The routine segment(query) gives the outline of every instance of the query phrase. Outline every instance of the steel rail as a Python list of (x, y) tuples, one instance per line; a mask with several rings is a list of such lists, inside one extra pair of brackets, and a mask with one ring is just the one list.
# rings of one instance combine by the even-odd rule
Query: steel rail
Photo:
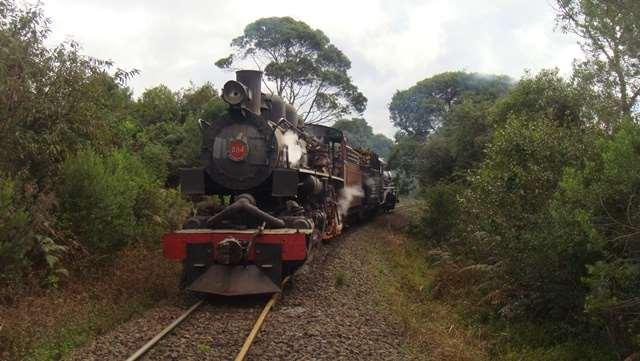
[[(127, 359), (125, 361), (135, 361), (139, 359), (160, 340), (170, 332), (189, 316), (194, 311), (204, 303), (204, 300), (200, 300), (170, 324)], [(274, 293), (263, 309), (242, 347), (235, 359), (235, 361), (243, 361), (245, 358), (253, 342), (264, 322), (268, 313), (275, 304), (281, 293), (282, 292)], [(284, 288), (285, 284), (290, 280), (290, 275), (283, 280), (280, 288)]]
[(203, 304), (204, 300), (200, 300), (190, 308), (187, 311), (177, 318), (169, 325), (153, 338), (149, 341), (132, 355), (125, 361), (133, 361), (137, 360), (167, 334), (171, 331), (190, 315), (194, 311)]
[[(254, 340), (266, 318), (266, 317), (270, 310), (276, 302), (282, 292), (277, 292), (279, 293), (274, 293), (269, 301), (265, 306), (244, 343), (240, 351), (237, 355), (234, 360), (237, 361), (244, 361), (249, 350)], [(288, 276), (282, 281), (281, 289), (283, 289), (285, 285), (289, 280), (290, 276)]]

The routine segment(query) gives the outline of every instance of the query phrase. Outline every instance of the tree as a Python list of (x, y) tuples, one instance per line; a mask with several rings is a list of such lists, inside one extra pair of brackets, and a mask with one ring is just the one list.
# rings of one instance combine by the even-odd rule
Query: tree
[(332, 127), (342, 130), (351, 145), (360, 148), (368, 148), (372, 150), (382, 158), (387, 159), (393, 146), (393, 141), (382, 134), (374, 134), (371, 126), (369, 126), (366, 120), (362, 118), (352, 118), (351, 120), (345, 119), (339, 119)]
[(260, 19), (246, 26), (242, 35), (232, 40), (231, 45), (234, 50), (232, 54), (215, 62), (222, 69), (250, 65), (264, 71), (265, 80), (264, 85), (269, 91), (282, 97), (288, 102), (294, 105), (306, 122), (315, 123), (325, 122), (353, 112), (362, 113), (366, 107), (367, 99), (352, 82), (348, 74), (351, 64), (349, 60), (338, 48), (331, 44), (329, 39), (322, 31), (313, 29), (303, 22), (289, 17), (273, 17)]
[(383, 159), (388, 160), (389, 157), (394, 144), (393, 141), (383, 134), (379, 133), (375, 133), (369, 140), (369, 147), (375, 152), (383, 158)]
[(183, 90), (179, 96), (179, 100), (182, 116), (182, 121), (184, 122), (188, 116), (192, 115), (198, 118), (203, 116), (207, 108), (211, 106), (213, 102), (217, 102), (221, 100), (218, 96), (218, 94), (214, 87), (210, 82), (206, 82), (206, 83), (198, 87), (195, 84), (191, 83), (189, 88)]
[(613, 107), (620, 114), (626, 116), (632, 115), (640, 94), (640, 21), (640, 2), (633, 0), (557, 0), (558, 8), (557, 20), (563, 31), (574, 33), (582, 39), (581, 46), (586, 56), (587, 60), (576, 65), (576, 76), (588, 86), (596, 89), (599, 94), (601, 101), (606, 102), (613, 98)]
[(149, 125), (168, 122), (180, 122), (180, 108), (177, 95), (164, 85), (160, 85), (149, 89), (146, 89), (137, 103), (138, 117), (142, 125), (148, 126)]
[(389, 107), (394, 124), (401, 129), (401, 135), (397, 136), (395, 149), (392, 153), (391, 165), (405, 174), (410, 174), (423, 186), (431, 186), (443, 180), (451, 180), (452, 175), (458, 178), (483, 160), (485, 144), (490, 140), (491, 131), (489, 121), (491, 110), (497, 99), (506, 94), (513, 82), (507, 76), (485, 75), (461, 72), (446, 72), (423, 80), (407, 90), (399, 91), (395, 94)]
[(339, 129), (343, 131), (347, 137), (350, 144), (356, 147), (364, 148), (368, 147), (369, 143), (369, 138), (373, 136), (373, 131), (371, 126), (369, 126), (365, 119), (361, 118), (353, 118), (349, 120), (347, 119), (341, 119), (334, 123), (332, 127)]
[(416, 189), (416, 151), (422, 140), (417, 138), (416, 136), (407, 135), (406, 133), (400, 131), (395, 134), (395, 143), (389, 155), (389, 167), (396, 172), (395, 182), (401, 194), (407, 194)]
[(424, 137), (433, 132), (443, 124), (446, 116), (464, 97), (473, 96), (489, 99), (494, 99), (506, 93), (511, 84), (511, 80), (507, 76), (483, 75), (458, 71), (456, 72), (445, 72), (423, 80), (412, 87), (402, 91), (396, 91), (389, 106), (392, 121), (394, 125), (409, 135)]
[(12, 175), (20, 174), (29, 180), (37, 181), (40, 186), (46, 186), (59, 169), (60, 164), (68, 155), (89, 144), (102, 149), (110, 147), (115, 140), (113, 134), (114, 122), (130, 103), (130, 93), (122, 86), (136, 71), (128, 72), (117, 69), (111, 74), (111, 63), (84, 56), (79, 53), (79, 46), (71, 41), (51, 48), (45, 46), (49, 32), (49, 22), (38, 5), (20, 8), (10, 1), (0, 1), (0, 80), (0, 149), (0, 170)]

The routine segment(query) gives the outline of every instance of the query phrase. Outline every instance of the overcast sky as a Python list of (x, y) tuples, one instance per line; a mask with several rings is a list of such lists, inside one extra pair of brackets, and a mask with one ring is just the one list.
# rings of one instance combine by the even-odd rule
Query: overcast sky
[(557, 66), (565, 75), (570, 71), (572, 59), (582, 56), (575, 38), (554, 30), (553, 0), (425, 0), (311, 1), (293, 0), (271, 1), (236, 1), (204, 0), (182, 1), (156, 0), (44, 0), (45, 14), (52, 19), (52, 43), (72, 39), (80, 43), (85, 54), (114, 61), (119, 68), (137, 68), (142, 72), (130, 84), (137, 96), (146, 88), (163, 83), (175, 90), (185, 87), (192, 81), (197, 85), (209, 80), (218, 88), (234, 75), (214, 67), (214, 61), (230, 53), (229, 41), (240, 34), (246, 25), (260, 17), (275, 16), (291, 16), (323, 31), (352, 61), (351, 75), (354, 82), (369, 99), (365, 117), (376, 131), (392, 136), (394, 131), (386, 108), (395, 90), (404, 89), (429, 76), (449, 70), (504, 74), (520, 79), (525, 69), (534, 71)]

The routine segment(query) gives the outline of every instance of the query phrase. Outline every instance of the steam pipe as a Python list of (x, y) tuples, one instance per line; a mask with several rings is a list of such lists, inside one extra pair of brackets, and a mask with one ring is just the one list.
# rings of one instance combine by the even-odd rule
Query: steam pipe
[(274, 228), (285, 228), (285, 222), (281, 219), (273, 216), (263, 211), (254, 205), (248, 197), (240, 197), (240, 195), (238, 200), (232, 204), (208, 219), (207, 220), (207, 225), (212, 226), (233, 214), (244, 211), (265, 222)]

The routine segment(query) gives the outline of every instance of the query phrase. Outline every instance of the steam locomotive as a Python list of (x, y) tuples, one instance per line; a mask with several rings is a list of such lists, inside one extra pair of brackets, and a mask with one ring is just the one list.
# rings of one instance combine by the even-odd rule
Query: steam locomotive
[(201, 167), (180, 170), (181, 191), (193, 197), (218, 195), (219, 203), (216, 209), (200, 212), (187, 220), (182, 229), (165, 235), (163, 239), (164, 257), (183, 262), (182, 285), (192, 291), (229, 296), (278, 292), (283, 277), (302, 265), (319, 242), (339, 235), (348, 219), (364, 218), (377, 212), (392, 210), (397, 202), (395, 190), (380, 158), (371, 151), (351, 147), (341, 130), (316, 124), (305, 124), (292, 105), (285, 103), (279, 96), (263, 94), (261, 90), (262, 72), (242, 69), (236, 73), (236, 80), (227, 81), (221, 94), (228, 107), (226, 115), (210, 123), (201, 122), (202, 138)]

